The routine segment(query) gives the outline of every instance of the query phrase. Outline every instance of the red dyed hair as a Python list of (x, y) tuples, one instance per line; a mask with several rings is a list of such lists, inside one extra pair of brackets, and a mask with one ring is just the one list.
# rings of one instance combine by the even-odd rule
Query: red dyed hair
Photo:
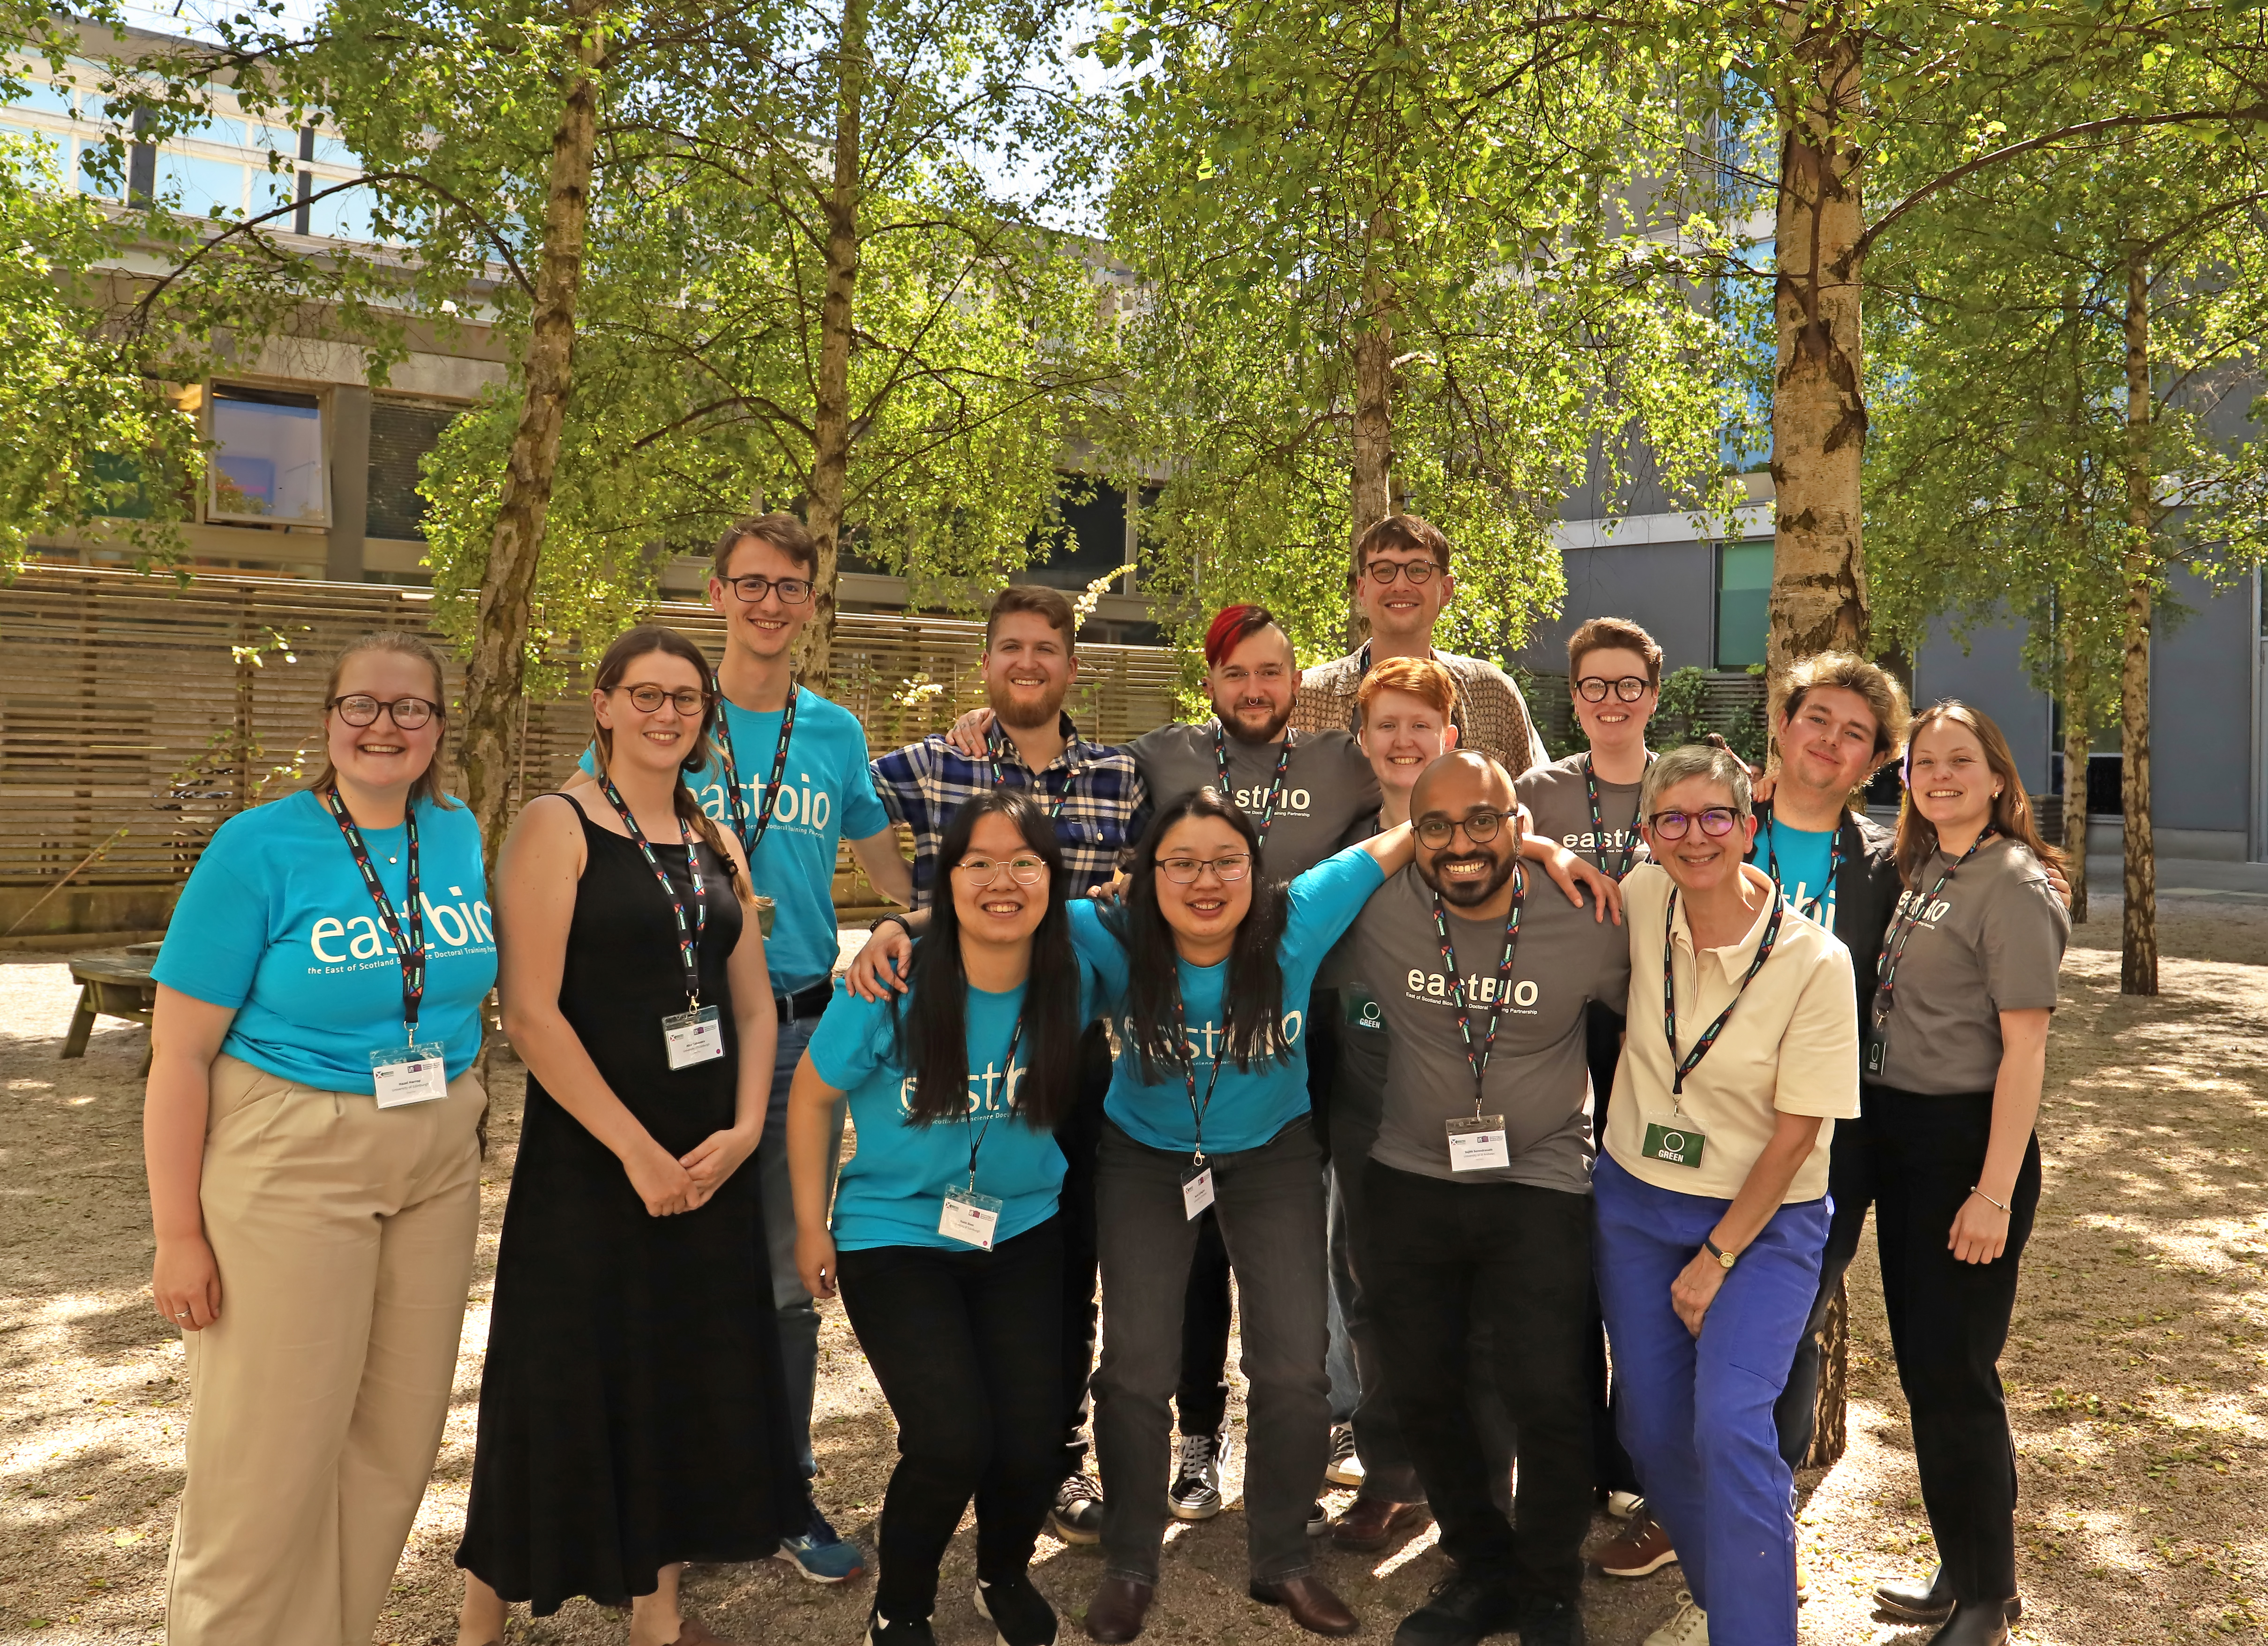
[(1261, 628), (1279, 625), (1273, 613), (1264, 606), (1249, 602), (1227, 606), (1218, 613), (1206, 631), (1203, 650), (1209, 667), (1218, 667), (1242, 640)]

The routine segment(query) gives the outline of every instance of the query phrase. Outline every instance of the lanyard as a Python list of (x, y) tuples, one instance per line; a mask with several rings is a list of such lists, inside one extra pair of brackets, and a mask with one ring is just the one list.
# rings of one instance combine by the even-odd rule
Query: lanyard
[(676, 924), (679, 946), (689, 1008), (697, 1009), (699, 994), (698, 946), (705, 932), (705, 889), (690, 823), (680, 817), (696, 906), (696, 917), (689, 928), (683, 904), (637, 821), (609, 778), (600, 778), (601, 787), (670, 900)]
[(399, 958), (402, 977), (403, 1012), (407, 1043), (416, 1045), (416, 1029), (425, 982), (426, 946), (421, 909), (418, 839), (413, 804), (405, 808), (407, 900), (409, 907), (409, 936), (406, 941), (396, 912), (384, 892), (363, 836), (334, 784), (326, 795), (328, 808), (340, 829), (364, 885)]
[(1896, 974), (1907, 944), (1925, 913), (1960, 867), (1967, 863), (1986, 843), (1995, 838), (1997, 831), (1987, 826), (1958, 860), (1948, 867), (1926, 894), (1903, 893), (1895, 921), (1878, 957), (1878, 987), (1874, 1007), (1875, 1021), (1879, 1023), (1887, 1019), (1893, 995)]
[(725, 761), (728, 800), (735, 831), (751, 854), (763, 838), (775, 810), (796, 715), (798, 689), (791, 683), (768, 783), (751, 833), (740, 780), (729, 721), (729, 710), (719, 684), (716, 736)]
[[(1469, 745), (1470, 740), (1465, 719), (1466, 695), (1462, 687), (1457, 692), (1452, 705), (1450, 718), (1452, 723), (1458, 730), (1460, 746)], [(1358, 654), (1358, 683), (1369, 674), (1372, 665), (1372, 641), (1366, 639)]]
[(1437, 891), (1433, 900), (1433, 915), (1440, 955), (1449, 980), (1453, 1004), (1469, 1067), (1475, 1081), (1475, 1116), (1481, 1115), (1485, 1070), (1492, 1056), (1501, 1010), (1509, 994), (1525, 889), (1525, 875), (1516, 866), (1514, 895), (1506, 925), (1504, 945), (1497, 973), (1495, 991), (1490, 1001), (1486, 1035), (1477, 1052), (1474, 1046), (1469, 1005), (1447, 926), (1442, 901)]
[[(1804, 903), (1795, 904), (1797, 913), (1823, 925), (1827, 922), (1822, 918), (1825, 899), (1832, 893), (1845, 859), (1842, 847), (1842, 830), (1839, 825), (1831, 834), (1830, 860), (1824, 883), (1817, 892)], [(1767, 869), (1776, 887), (1786, 897), (1777, 866), (1777, 814), (1770, 819), (1771, 832), (1767, 846)]]
[[(1078, 779), (1077, 764), (1070, 760), (1070, 746), (1067, 742), (1065, 752), (1067, 768), (1063, 792), (1056, 797), (1046, 815), (1051, 823), (1058, 821), (1067, 802), (1071, 786)], [(1003, 750), (996, 734), (988, 734), (987, 748), (995, 788), (1001, 786), (1005, 780), (1005, 772), (1002, 764)], [(1032, 772), (1029, 786), (1039, 797), (1044, 798), (1044, 786), (1040, 772)]]
[[(989, 1111), (981, 1129), (968, 1119), (968, 1112), (964, 1110), (964, 1124), (971, 1129), (969, 1153), (968, 1192), (973, 1194), (976, 1189), (977, 1158), (982, 1143), (988, 1133), (992, 1117)], [(1014, 1061), (1025, 1020), (1023, 1012), (1020, 1009), (1009, 1042), (1002, 1082), (1003, 1102), (1008, 1102), (1008, 1093), (1014, 1069)]]
[[(1281, 799), (1287, 764), (1297, 734), (1287, 727), (1285, 732), (1268, 793), (1257, 823), (1257, 835), (1264, 841), (1275, 809)], [(1224, 798), (1232, 798), (1233, 792), (1230, 786), (1225, 727), (1218, 718), (1215, 724), (1214, 745), (1220, 791)]]
[(1197, 1096), (1194, 1068), (1195, 1053), (1189, 1047), (1187, 1026), (1177, 981), (1175, 991), (1175, 1022), (1183, 1053), (1182, 1063), (1186, 1090), (1194, 1124), (1193, 1162), (1202, 1162), (1204, 1158), (1202, 1148), (1202, 1126), (1221, 1073), (1224, 1059), (1214, 1057), (1202, 1105)]
[[(1618, 882), (1625, 878), (1633, 866), (1638, 838), (1638, 823), (1634, 816), (1624, 839), (1619, 867), (1609, 868), (1606, 860), (1606, 834), (1592, 756), (1587, 753), (1584, 763), (1584, 773), (1594, 838), (1596, 843), (1600, 868)], [(1649, 769), (1657, 756), (1648, 749), (1646, 763)]]
[[(1727, 1006), (1700, 1036), (1690, 1052), (1675, 1064), (1673, 1085), (1673, 1099), (1682, 1095), (1683, 1081), (1694, 1072), (1719, 1037), (1748, 985), (1766, 963), (1774, 948), (1787, 904), (1775, 889), (1771, 913), (1756, 954)], [(1664, 992), (1665, 1032), (1671, 1057), (1677, 1059), (1672, 934), (1677, 896), (1673, 887), (1666, 911), (1664, 948)], [(1698, 952), (1697, 947), (1697, 1000), (1698, 992)]]

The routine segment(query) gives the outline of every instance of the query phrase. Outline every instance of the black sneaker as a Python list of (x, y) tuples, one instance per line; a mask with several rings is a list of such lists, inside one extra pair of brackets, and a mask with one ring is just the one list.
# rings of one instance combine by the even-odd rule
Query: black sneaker
[(866, 1646), (937, 1646), (929, 1617), (884, 1620), (878, 1610), (871, 1611), (865, 1634)]
[(1027, 1574), (1020, 1574), (1015, 1577), (989, 1583), (980, 1578), (975, 1591), (975, 1606), (979, 1614), (994, 1624), (998, 1646), (1052, 1646), (1057, 1637), (1057, 1616), (1031, 1583)]
[(1082, 1473), (1067, 1477), (1057, 1488), (1049, 1517), (1049, 1527), (1058, 1539), (1068, 1544), (1094, 1545), (1101, 1540), (1104, 1515), (1102, 1491), (1094, 1478)]
[(1395, 1646), (1474, 1646), (1489, 1635), (1513, 1629), (1519, 1609), (1508, 1582), (1453, 1573), (1434, 1584), (1425, 1605), (1404, 1618), (1395, 1630)]
[(1579, 1604), (1564, 1598), (1530, 1595), (1521, 1605), (1519, 1626), (1521, 1646), (1587, 1646), (1587, 1635)]

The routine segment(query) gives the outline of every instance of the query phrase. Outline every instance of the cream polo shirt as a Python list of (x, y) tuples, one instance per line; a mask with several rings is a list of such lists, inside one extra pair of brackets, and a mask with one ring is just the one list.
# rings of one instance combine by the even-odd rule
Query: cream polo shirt
[[(1776, 1112), (1825, 1117), (1815, 1144), (1784, 1197), (1785, 1204), (1815, 1200), (1826, 1194), (1833, 1120), (1859, 1116), (1859, 1059), (1852, 960), (1842, 942), (1812, 920), (1785, 917), (1771, 956), (1747, 988), (1714, 1045), (1684, 1082), (1681, 1115), (1707, 1133), (1701, 1163), (1692, 1168), (1646, 1158), (1642, 1145), (1647, 1123), (1671, 1120), (1674, 1061), (1665, 1033), (1662, 986), (1663, 936), (1673, 882), (1660, 865), (1645, 861), (1623, 882), (1624, 917), (1631, 959), (1627, 1037), (1615, 1081), (1605, 1147), (1617, 1165), (1658, 1188), (1722, 1200), (1734, 1197), (1773, 1133)], [(1769, 877), (1752, 866), (1742, 866), (1749, 884), (1768, 894), (1754, 923), (1737, 945), (1695, 953), (1682, 898), (1670, 936), (1680, 1052), (1684, 1054), (1730, 1000), (1756, 952), (1776, 896)]]

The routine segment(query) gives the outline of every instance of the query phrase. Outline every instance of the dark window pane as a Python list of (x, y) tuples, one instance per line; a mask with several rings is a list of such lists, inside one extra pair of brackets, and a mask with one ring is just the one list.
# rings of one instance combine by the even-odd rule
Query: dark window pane
[(427, 504), (416, 489), (420, 480), (420, 460), (438, 445), (442, 432), (455, 415), (453, 410), (380, 400), (372, 404), (367, 484), (366, 535), (372, 538), (423, 541)]

